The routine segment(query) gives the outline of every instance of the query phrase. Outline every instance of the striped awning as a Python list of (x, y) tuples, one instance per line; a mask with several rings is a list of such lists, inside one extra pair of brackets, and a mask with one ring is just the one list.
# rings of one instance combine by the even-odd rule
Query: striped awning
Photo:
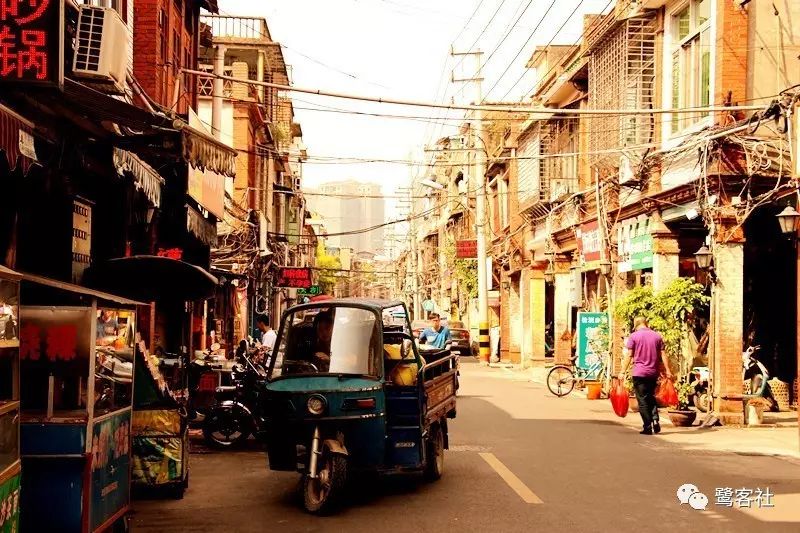
[(32, 123), (26, 121), (4, 106), (0, 104), (0, 149), (4, 152), (8, 162), (9, 168), (13, 170), (19, 166), (24, 173), (27, 173), (33, 160), (23, 155), (20, 146), (20, 135), (31, 135), (33, 131)]
[(160, 207), (161, 193), (162, 187), (165, 182), (163, 178), (150, 166), (133, 153), (115, 147), (113, 156), (115, 168), (122, 178), (127, 173), (131, 175), (137, 189), (142, 191), (154, 207)]

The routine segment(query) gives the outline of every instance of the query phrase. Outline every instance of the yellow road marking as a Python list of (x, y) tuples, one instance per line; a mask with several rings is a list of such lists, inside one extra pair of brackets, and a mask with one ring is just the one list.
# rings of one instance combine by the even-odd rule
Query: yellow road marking
[(478, 453), (489, 465), (521, 498), (525, 503), (532, 504), (541, 504), (544, 502), (532, 491), (512, 472), (492, 453)]

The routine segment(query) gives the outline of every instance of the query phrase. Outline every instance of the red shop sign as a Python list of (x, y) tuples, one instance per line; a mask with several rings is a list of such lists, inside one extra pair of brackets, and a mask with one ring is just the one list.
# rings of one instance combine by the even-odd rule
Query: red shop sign
[(463, 259), (473, 258), (477, 258), (477, 240), (459, 240), (456, 244), (456, 258)]
[(307, 289), (312, 286), (311, 269), (303, 267), (279, 267), (276, 285), (277, 287), (290, 288), (300, 288)]
[(64, 74), (64, 0), (0, 0), (0, 83), (17, 83), (23, 85), (49, 85), (62, 87)]

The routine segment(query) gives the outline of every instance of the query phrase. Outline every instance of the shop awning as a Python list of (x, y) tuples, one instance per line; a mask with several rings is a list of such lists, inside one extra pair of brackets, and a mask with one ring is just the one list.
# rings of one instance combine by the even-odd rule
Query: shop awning
[(33, 129), (32, 124), (18, 116), (10, 110), (4, 106), (0, 105), (0, 151), (4, 151), (11, 171), (20, 166), (23, 172), (27, 173), (32, 160), (22, 154), (20, 147), (20, 135), (28, 134), (32, 134)]
[(153, 168), (134, 154), (125, 150), (115, 148), (113, 156), (115, 168), (121, 177), (128, 172), (133, 178), (136, 188), (144, 193), (150, 202), (155, 207), (160, 207), (161, 191), (165, 181)]
[(89, 296), (107, 302), (111, 302), (127, 306), (132, 306), (149, 305), (140, 301), (137, 301), (113, 294), (49, 278), (27, 273), (21, 273), (23, 281), (85, 296)]
[(213, 297), (219, 280), (202, 268), (187, 262), (166, 257), (143, 255), (113, 259), (93, 265), (84, 274), (89, 285), (101, 290), (112, 290), (128, 297), (148, 301), (176, 300), (183, 301), (200, 300)]
[(19, 281), (23, 276), (19, 273), (3, 266), (4, 265), (0, 265), (0, 278), (9, 279)]
[(185, 124), (181, 127), (182, 135), (182, 154), (187, 163), (200, 170), (209, 170), (228, 177), (236, 177), (235, 159), (237, 152), (232, 148), (201, 131)]

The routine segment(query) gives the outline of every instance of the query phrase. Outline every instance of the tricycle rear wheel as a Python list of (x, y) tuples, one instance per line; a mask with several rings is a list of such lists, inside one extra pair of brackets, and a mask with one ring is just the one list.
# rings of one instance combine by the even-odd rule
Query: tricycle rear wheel
[(425, 469), (425, 476), (427, 480), (432, 481), (440, 479), (443, 473), (444, 465), (444, 435), (440, 426), (437, 425), (431, 428), (431, 434), (426, 443), (427, 449), (427, 455)]
[(335, 509), (342, 497), (347, 481), (347, 456), (333, 453), (326, 449), (321, 456), (316, 479), (312, 479), (306, 474), (303, 481), (304, 506), (307, 511), (313, 514), (324, 515)]

